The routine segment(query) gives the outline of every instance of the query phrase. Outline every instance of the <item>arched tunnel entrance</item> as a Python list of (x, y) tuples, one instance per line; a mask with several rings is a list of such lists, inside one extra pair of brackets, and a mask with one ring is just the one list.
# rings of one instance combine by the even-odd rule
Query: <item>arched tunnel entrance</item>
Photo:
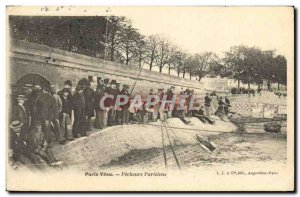
[(46, 78), (41, 75), (33, 73), (29, 74), (23, 76), (16, 82), (15, 86), (18, 88), (22, 88), (25, 84), (40, 85), (41, 87), (50, 86), (51, 83)]

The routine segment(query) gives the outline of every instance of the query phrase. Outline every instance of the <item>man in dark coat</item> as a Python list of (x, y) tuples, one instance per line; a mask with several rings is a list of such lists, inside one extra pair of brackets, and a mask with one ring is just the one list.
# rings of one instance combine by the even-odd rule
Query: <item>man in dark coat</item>
[(21, 134), (23, 123), (18, 120), (14, 120), (10, 125), (11, 132), (10, 133), (10, 141), (8, 153), (9, 157), (9, 163), (13, 168), (17, 168), (20, 165), (34, 164), (35, 162), (34, 156), (31, 151), (27, 143), (27, 140), (22, 137)]
[(37, 98), (36, 105), (36, 111), (35, 113), (39, 115), (37, 118), (38, 121), (42, 121), (44, 125), (44, 130), (46, 138), (48, 144), (51, 144), (51, 122), (54, 121), (55, 117), (56, 102), (54, 98), (50, 93), (50, 87), (46, 86), (43, 89), (43, 93)]
[(213, 122), (209, 117), (205, 116), (204, 108), (202, 105), (199, 110), (193, 110), (192, 113), (192, 117), (197, 117), (200, 121), (204, 123), (208, 122), (210, 124), (214, 124), (214, 120)]
[(206, 95), (204, 99), (205, 103), (206, 116), (209, 117), (210, 117), (211, 113), (210, 111), (211, 105), (211, 101), (213, 100), (209, 97), (209, 93), (206, 93)]
[(100, 104), (100, 102), (105, 93), (104, 86), (103, 84), (99, 84), (98, 83), (97, 88), (94, 94), (94, 106), (96, 115), (94, 127), (98, 129), (103, 129), (105, 125), (104, 121), (105, 117), (106, 111), (105, 109), (101, 109)]
[(117, 93), (116, 84), (116, 80), (112, 80), (109, 87), (106, 88), (106, 90), (108, 94), (108, 95), (112, 95), (113, 97), (113, 99), (109, 98), (106, 99), (107, 103), (109, 107), (108, 116), (108, 123), (107, 121), (108, 126), (114, 125), (115, 123), (115, 117), (116, 113), (115, 106), (114, 108)]
[[(121, 124), (128, 124), (129, 122), (129, 109), (128, 111), (130, 104), (130, 95), (128, 91), (129, 87), (127, 84), (124, 84), (121, 93), (120, 91), (120, 95), (123, 95), (128, 97), (128, 102), (125, 104), (121, 106), (122, 111), (121, 112)], [(124, 102), (123, 98), (122, 100), (121, 98), (121, 102)]]
[(65, 88), (63, 90), (62, 88), (61, 96), (60, 96), (62, 103), (62, 110), (60, 119), (61, 127), (61, 134), (65, 139), (66, 140), (73, 140), (72, 133), (71, 112), (72, 114), (72, 103), (69, 96), (69, 89)]
[(22, 128), (21, 136), (25, 139), (27, 139), (27, 135), (29, 131), (29, 120), (30, 122), (29, 110), (25, 108), (24, 104), (27, 99), (24, 95), (18, 95), (17, 98), (18, 105), (14, 106), (14, 112), (13, 119), (15, 120), (19, 120), (22, 124), (23, 125)]
[(35, 125), (34, 129), (30, 132), (31, 136), (29, 139), (28, 143), (32, 152), (34, 153), (36, 157), (40, 158), (40, 160), (43, 160), (47, 162), (48, 164), (53, 165), (59, 165), (63, 163), (61, 161), (57, 161), (55, 158), (51, 148), (48, 143), (46, 139), (46, 137), (42, 129), (42, 122), (36, 122)]
[(92, 127), (91, 118), (94, 117), (94, 91), (91, 87), (90, 81), (87, 81), (86, 84), (83, 94), (85, 99), (85, 111), (87, 118), (87, 130), (90, 131), (92, 130)]
[(86, 122), (85, 103), (85, 99), (83, 93), (83, 88), (79, 86), (77, 86), (75, 92), (75, 93), (72, 98), (72, 104), (74, 112), (73, 134), (73, 137), (78, 138), (79, 136), (77, 135), (81, 134), (81, 138), (82, 136), (86, 136)]

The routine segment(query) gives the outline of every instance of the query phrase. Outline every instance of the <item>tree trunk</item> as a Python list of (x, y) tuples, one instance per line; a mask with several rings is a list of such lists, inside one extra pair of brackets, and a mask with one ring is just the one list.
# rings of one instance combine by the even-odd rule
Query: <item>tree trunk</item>
[(183, 78), (185, 78), (185, 72), (183, 72)]
[(278, 81), (278, 85), (277, 89), (279, 92), (280, 88), (280, 85)]
[(169, 67), (168, 69), (168, 73), (170, 76), (171, 67)]
[(190, 81), (192, 79), (192, 75), (190, 75)]
[(149, 70), (152, 70), (152, 62), (150, 62), (149, 66)]
[(240, 80), (238, 80), (238, 91), (240, 91)]
[(162, 73), (162, 68), (164, 67), (160, 66), (159, 68), (159, 72)]
[(200, 82), (201, 81), (201, 77), (199, 75), (198, 78), (199, 76), (198, 81)]

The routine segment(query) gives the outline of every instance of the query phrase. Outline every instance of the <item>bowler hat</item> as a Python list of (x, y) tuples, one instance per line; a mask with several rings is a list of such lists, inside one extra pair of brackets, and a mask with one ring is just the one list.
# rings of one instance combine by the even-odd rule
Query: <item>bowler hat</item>
[(116, 84), (117, 83), (116, 80), (112, 80), (110, 84)]
[(130, 87), (126, 84), (123, 84), (123, 88), (128, 89)]
[(67, 80), (63, 83), (66, 85), (72, 86), (72, 82), (69, 80)]
[(43, 123), (43, 122), (39, 120), (35, 122), (35, 126), (40, 125), (44, 124)]
[(105, 84), (108, 84), (109, 83), (109, 79), (107, 78), (105, 78), (104, 81)]
[(29, 84), (25, 84), (24, 87), (25, 88), (33, 88), (34, 86), (33, 85), (28, 83)]
[(23, 123), (18, 120), (13, 121), (10, 125), (10, 128), (13, 129), (19, 128), (23, 126)]
[(19, 100), (27, 100), (26, 96), (24, 95), (18, 95), (16, 99)]

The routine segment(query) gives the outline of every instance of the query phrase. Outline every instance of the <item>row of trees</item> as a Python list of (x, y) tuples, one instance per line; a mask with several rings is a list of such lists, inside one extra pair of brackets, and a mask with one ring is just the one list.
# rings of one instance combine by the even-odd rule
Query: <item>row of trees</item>
[(40, 17), (10, 16), (9, 20), (11, 35), (14, 38), (47, 45), (52, 47), (70, 51), (126, 64), (131, 64), (151, 70), (156, 66), (161, 73), (166, 69), (169, 75), (173, 72), (177, 73), (177, 76), (195, 78), (200, 81), (203, 77), (214, 77), (218, 76), (238, 80), (238, 87), (240, 82), (248, 84), (250, 89), (250, 84), (256, 84), (261, 86), (265, 80), (269, 89), (272, 83), (276, 83), (286, 85), (287, 62), (284, 56), (276, 55), (274, 51), (264, 51), (254, 47), (240, 46), (234, 46), (224, 53), (224, 57), (219, 57), (213, 52), (204, 52), (191, 55), (167, 38), (161, 35), (144, 36), (138, 31), (126, 17), (113, 16), (103, 17), (79, 17), (75, 16), (69, 17)]
[(106, 18), (107, 22), (107, 30), (103, 44), (106, 50), (105, 58), (112, 61), (116, 61), (127, 64), (136, 64), (140, 67), (147, 63), (149, 70), (156, 66), (161, 73), (165, 67), (170, 75), (172, 70), (175, 70), (178, 76), (182, 75), (184, 79), (188, 73), (190, 80), (193, 77), (200, 81), (203, 77), (212, 77), (219, 76), (234, 79), (238, 81), (238, 89), (241, 82), (245, 84), (250, 88), (250, 84), (256, 84), (260, 87), (265, 80), (269, 89), (271, 88), (271, 84), (274, 83), (286, 85), (287, 62), (284, 56), (280, 55), (275, 56), (275, 51), (270, 50), (264, 51), (256, 47), (238, 46), (233, 46), (225, 53), (223, 58), (218, 57), (214, 52), (205, 52), (191, 55), (187, 53), (164, 36), (158, 35), (154, 35), (146, 37), (140, 34), (137, 29), (133, 28), (131, 22), (124, 17), (111, 16)]

